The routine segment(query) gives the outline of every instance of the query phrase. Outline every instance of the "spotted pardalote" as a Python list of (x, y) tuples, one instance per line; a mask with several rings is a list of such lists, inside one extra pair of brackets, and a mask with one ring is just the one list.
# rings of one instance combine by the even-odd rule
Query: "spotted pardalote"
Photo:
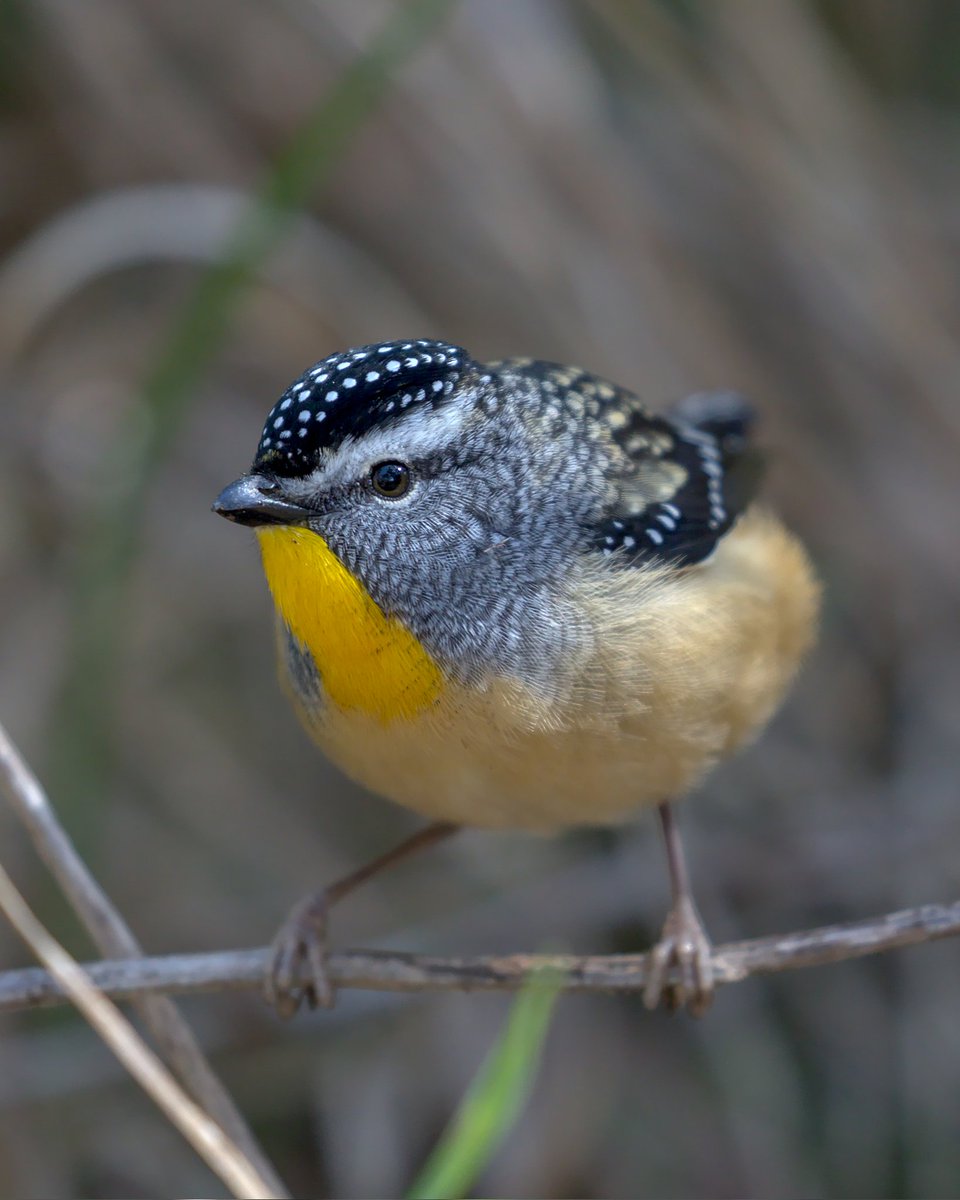
[[(650, 411), (636, 395), (578, 368), (527, 359), (478, 364), (460, 346), (412, 339), (369, 345), (327, 357), (303, 373), (277, 401), (265, 422), (251, 470), (220, 493), (215, 511), (255, 529), (275, 606), (282, 673), (302, 721), (324, 752), (354, 780), (433, 820), (411, 847), (465, 826), (551, 831), (623, 821), (645, 807), (657, 807), (666, 837), (675, 901), (651, 965), (649, 1000), (665, 991), (699, 1011), (711, 990), (709, 947), (687, 890), (682, 854), (668, 805), (694, 788), (711, 766), (756, 734), (778, 704), (813, 636), (818, 604), (816, 577), (799, 542), (753, 500), (759, 476), (748, 406), (732, 392), (692, 395), (663, 416)], [(299, 905), (279, 937), (270, 979), (274, 997), (289, 1009), (301, 993), (325, 998), (322, 941), (328, 904), (371, 872), (367, 869)]]

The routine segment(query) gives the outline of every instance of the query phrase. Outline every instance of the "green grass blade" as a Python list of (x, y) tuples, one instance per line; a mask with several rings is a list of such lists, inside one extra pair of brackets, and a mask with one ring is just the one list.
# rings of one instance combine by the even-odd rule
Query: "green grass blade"
[(563, 978), (554, 972), (541, 972), (529, 978), (514, 1004), (504, 1030), (477, 1074), (452, 1121), (408, 1192), (408, 1200), (437, 1200), (464, 1196), (521, 1115), (534, 1081), (553, 1010)]

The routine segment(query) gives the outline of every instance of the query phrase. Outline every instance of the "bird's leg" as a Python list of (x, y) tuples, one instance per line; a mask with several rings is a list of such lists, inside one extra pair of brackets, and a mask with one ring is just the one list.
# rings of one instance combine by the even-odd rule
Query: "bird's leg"
[[(672, 1010), (686, 1006), (692, 1015), (701, 1017), (713, 1000), (712, 948), (693, 899), (685, 855), (679, 831), (676, 826), (671, 805), (664, 803), (657, 808), (666, 852), (672, 895), (672, 904), (659, 940), (650, 953), (647, 979), (644, 990), (644, 1001), (648, 1008), (655, 1008), (663, 999)], [(680, 973), (678, 983), (668, 983), (667, 976), (672, 967)]]
[[(326, 942), (329, 912), (333, 905), (378, 873), (457, 832), (459, 826), (444, 822), (435, 822), (420, 830), (389, 851), (328, 886), (308, 895), (294, 906), (275, 938), (265, 980), (265, 996), (281, 1017), (288, 1018), (294, 1015), (305, 997), (311, 1006), (333, 1007), (334, 993), (326, 968), (327, 948)], [(302, 973), (307, 982), (301, 982)]]

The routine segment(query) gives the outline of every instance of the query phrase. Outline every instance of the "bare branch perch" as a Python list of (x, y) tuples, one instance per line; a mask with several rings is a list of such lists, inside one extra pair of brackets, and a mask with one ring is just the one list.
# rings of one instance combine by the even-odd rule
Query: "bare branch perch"
[[(406, 992), (429, 991), (514, 990), (532, 970), (548, 966), (562, 973), (564, 991), (638, 993), (644, 988), (647, 960), (646, 954), (585, 956), (516, 954), (504, 956), (443, 957), (370, 951), (348, 951), (330, 955), (330, 977), (338, 988)], [(754, 975), (823, 965), (960, 935), (960, 901), (947, 905), (928, 905), (862, 921), (717, 946), (713, 959), (716, 982), (732, 985)], [(263, 948), (206, 954), (144, 958), (88, 964), (85, 969), (93, 982), (113, 999), (124, 1000), (161, 993), (193, 994), (261, 988), (269, 951)], [(30, 969), (0, 973), (0, 1011), (49, 1006), (67, 1002), (55, 982), (44, 970)]]
[[(80, 857), (56, 815), (41, 784), (11, 741), (4, 727), (0, 723), (0, 786), (26, 827), (39, 854), (48, 867), (99, 951), (105, 955), (133, 958), (143, 954), (138, 941)], [(276, 1171), (260, 1147), (227, 1090), (209, 1064), (191, 1030), (174, 1005), (166, 996), (145, 994), (134, 998), (140, 1015), (169, 1065), (205, 1111), (214, 1119), (249, 1158), (275, 1195), (287, 1195)]]

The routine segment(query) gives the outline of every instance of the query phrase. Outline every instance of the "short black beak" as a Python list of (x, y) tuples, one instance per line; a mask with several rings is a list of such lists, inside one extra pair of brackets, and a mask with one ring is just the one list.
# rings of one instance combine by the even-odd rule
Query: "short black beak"
[(271, 524), (301, 524), (312, 515), (311, 510), (281, 498), (279, 484), (260, 475), (252, 474), (240, 478), (227, 486), (214, 501), (212, 510), (227, 519), (248, 526)]

